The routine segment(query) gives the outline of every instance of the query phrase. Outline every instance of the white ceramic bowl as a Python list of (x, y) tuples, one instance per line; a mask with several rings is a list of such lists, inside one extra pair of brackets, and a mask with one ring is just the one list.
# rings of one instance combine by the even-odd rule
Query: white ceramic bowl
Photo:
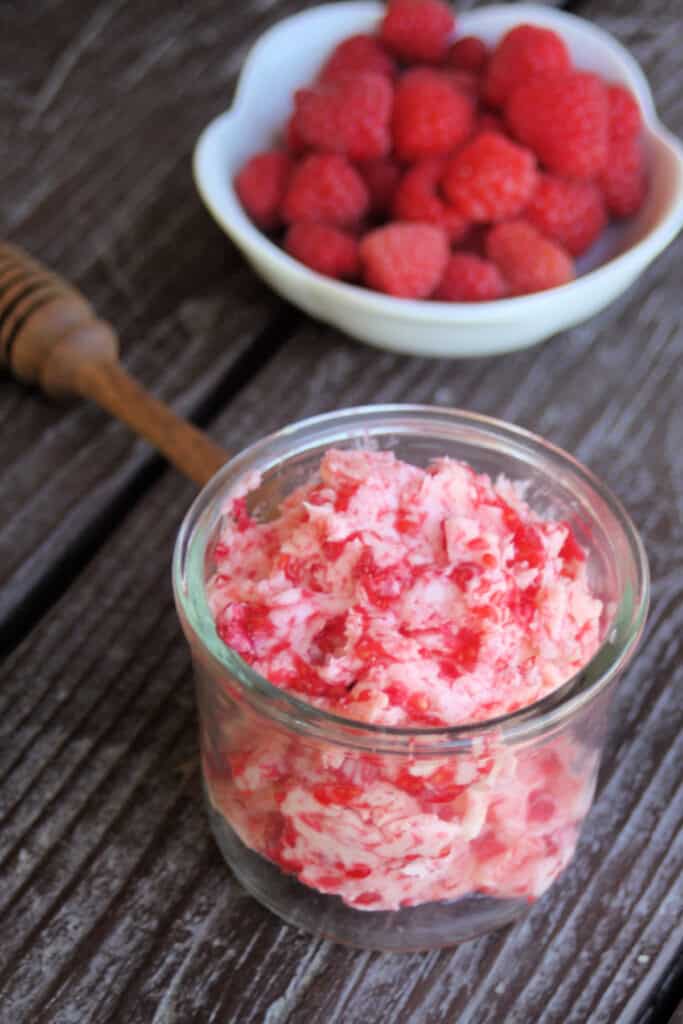
[(651, 92), (639, 65), (617, 41), (588, 21), (549, 7), (527, 4), (483, 7), (458, 16), (458, 34), (475, 34), (492, 44), (517, 23), (530, 22), (556, 29), (563, 36), (577, 65), (627, 85), (639, 100), (645, 123), (651, 173), (649, 197), (636, 219), (612, 227), (577, 264), (581, 276), (565, 286), (527, 296), (484, 303), (448, 303), (397, 299), (319, 275), (290, 257), (250, 222), (232, 187), (232, 179), (249, 156), (271, 146), (291, 112), (293, 91), (311, 81), (331, 48), (348, 35), (375, 30), (384, 6), (376, 2), (348, 2), (323, 5), (285, 19), (267, 31), (253, 47), (243, 68), (232, 108), (212, 121), (199, 137), (194, 156), (194, 174), (198, 189), (211, 214), (242, 251), (254, 268), (276, 291), (307, 312), (358, 339), (388, 350), (420, 355), (461, 357), (498, 354), (529, 346), (594, 315), (625, 290), (673, 239), (683, 224), (683, 146), (657, 119)]

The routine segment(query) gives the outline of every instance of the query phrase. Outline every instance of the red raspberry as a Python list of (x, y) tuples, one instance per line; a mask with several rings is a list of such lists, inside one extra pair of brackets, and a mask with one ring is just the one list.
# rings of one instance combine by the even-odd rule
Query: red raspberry
[(439, 0), (390, 0), (387, 11), (380, 25), (379, 34), (382, 40), (392, 52), (405, 61), (440, 61), (444, 56), (455, 27), (455, 18), (451, 7)]
[(447, 60), (449, 65), (457, 69), (477, 73), (482, 71), (488, 58), (488, 49), (484, 41), (475, 36), (464, 36), (453, 43), (448, 52)]
[(489, 230), (489, 226), (484, 224), (477, 224), (471, 226), (466, 235), (458, 247), (459, 251), (465, 251), (483, 258), (486, 254), (485, 245), (486, 237)]
[(600, 190), (595, 183), (560, 178), (553, 175), (542, 175), (524, 215), (542, 234), (564, 246), (573, 257), (578, 256), (591, 246), (606, 226), (607, 220), (604, 201)]
[(497, 225), (490, 230), (486, 243), (487, 255), (496, 264), (507, 281), (513, 294), (521, 295), (543, 290), (564, 284), (574, 278), (573, 262), (567, 252), (559, 245), (543, 237), (534, 226), (522, 219)]
[(395, 222), (370, 232), (361, 240), (360, 255), (366, 284), (370, 287), (397, 297), (420, 299), (428, 297), (434, 290), (442, 277), (449, 255), (447, 235), (442, 229), (429, 225)]
[(435, 299), (443, 301), (489, 301), (499, 299), (506, 294), (505, 282), (498, 268), (494, 263), (467, 252), (454, 252), (450, 257), (442, 279), (434, 295)]
[(357, 240), (352, 236), (334, 227), (314, 222), (299, 222), (291, 225), (284, 240), (284, 247), (289, 254), (317, 272), (334, 278), (345, 279), (352, 279), (358, 276), (360, 267)]
[(599, 181), (609, 212), (616, 217), (631, 216), (639, 210), (647, 191), (647, 180), (644, 155), (640, 139), (642, 127), (642, 117), (637, 100), (623, 85), (613, 84), (608, 87), (609, 113), (609, 137), (607, 162)]
[(389, 130), (393, 93), (391, 83), (385, 75), (374, 72), (346, 72), (295, 93), (294, 128), (302, 141), (313, 148), (344, 153), (352, 160), (371, 159), (386, 155), (390, 149), (391, 139)]
[(388, 156), (371, 161), (359, 162), (357, 168), (364, 180), (370, 195), (370, 214), (380, 218), (388, 215), (392, 205), (395, 192), (401, 176), (401, 171), (398, 164)]
[(282, 205), (282, 217), (288, 224), (297, 221), (319, 221), (342, 226), (359, 222), (367, 211), (369, 203), (368, 191), (360, 175), (343, 156), (335, 154), (310, 154), (299, 163), (292, 172)]
[(639, 135), (642, 127), (642, 118), (639, 105), (636, 99), (630, 91), (620, 84), (613, 84), (608, 86), (609, 118), (609, 135), (611, 140), (626, 138), (633, 138)]
[(556, 32), (535, 25), (523, 24), (517, 26), (504, 35), (498, 44), (488, 64), (484, 86), (484, 95), (487, 101), (495, 106), (502, 105), (517, 86), (527, 82), (541, 73), (568, 71), (571, 67), (571, 60), (564, 41)]
[(570, 72), (563, 74), (540, 76), (516, 88), (506, 103), (505, 111), (506, 121), (514, 136), (533, 149), (548, 169), (563, 176), (589, 179), (599, 174), (605, 166), (607, 159), (608, 129), (608, 98), (606, 86), (596, 75), (586, 72)]
[(295, 113), (292, 113), (285, 126), (284, 137), (285, 145), (292, 156), (298, 156), (304, 153), (308, 148), (306, 144), (299, 136), (296, 124)]
[(643, 149), (639, 137), (625, 137), (610, 140), (607, 165), (599, 179), (599, 183), (603, 193), (608, 210), (614, 217), (626, 217), (634, 215), (641, 207), (647, 192), (647, 179)]
[(292, 162), (286, 153), (276, 150), (257, 154), (250, 158), (235, 177), (235, 188), (242, 204), (253, 221), (264, 230), (271, 230), (280, 224), (280, 210), (289, 178), (292, 170)]
[(499, 221), (518, 215), (529, 201), (537, 183), (536, 161), (532, 153), (497, 133), (482, 133), (465, 146), (447, 163), (442, 181), (442, 188), (446, 196), (464, 217), (474, 222)]
[(480, 86), (480, 79), (475, 73), (461, 69), (439, 68), (443, 75), (457, 91), (470, 98), (475, 105), (478, 101)]
[(323, 67), (319, 75), (319, 80), (323, 81), (334, 77), (340, 73), (369, 71), (381, 74), (393, 78), (396, 73), (396, 63), (387, 52), (376, 37), (370, 35), (358, 34), (345, 39), (335, 48)]
[(428, 69), (418, 68), (406, 73), (398, 84), (395, 96), (392, 126), (395, 151), (399, 159), (410, 161), (449, 153), (469, 135), (472, 126), (473, 112), (471, 100), (452, 86), (445, 74)]
[(494, 132), (498, 134), (507, 134), (506, 129), (502, 120), (498, 115), (490, 112), (484, 112), (479, 115), (475, 124), (474, 134), (479, 134), (486, 132)]
[(452, 243), (462, 240), (467, 232), (469, 225), (463, 216), (441, 198), (438, 192), (438, 185), (445, 166), (445, 158), (429, 158), (417, 163), (408, 170), (400, 181), (394, 197), (393, 208), (394, 218), (401, 221), (412, 221), (434, 224), (445, 229)]

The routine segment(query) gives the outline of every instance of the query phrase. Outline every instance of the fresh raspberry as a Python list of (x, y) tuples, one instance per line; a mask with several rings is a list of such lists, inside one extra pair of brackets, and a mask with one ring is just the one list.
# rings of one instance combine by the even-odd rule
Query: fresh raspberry
[(376, 217), (382, 217), (387, 216), (392, 206), (393, 200), (401, 175), (400, 166), (389, 156), (371, 161), (358, 162), (357, 168), (364, 180), (370, 195), (370, 214)]
[(614, 217), (626, 217), (634, 215), (640, 209), (647, 192), (647, 178), (644, 155), (640, 139), (636, 137), (623, 137), (610, 140), (607, 164), (599, 180), (608, 210)]
[(466, 235), (458, 246), (458, 251), (465, 251), (471, 254), (484, 258), (486, 254), (485, 244), (489, 229), (489, 225), (483, 224), (472, 224)]
[(502, 135), (495, 133), (483, 133), (466, 145), (447, 163), (442, 180), (442, 188), (445, 195), (464, 217), (475, 222), (498, 221), (517, 216), (529, 201), (537, 183), (536, 161), (532, 152), (517, 145)]
[(506, 121), (514, 136), (534, 150), (539, 159), (549, 170), (567, 177), (589, 179), (599, 174), (606, 165), (608, 138), (608, 96), (606, 86), (596, 75), (586, 72), (569, 72), (564, 74), (539, 76), (515, 89), (506, 104), (505, 111)]
[(235, 188), (242, 204), (253, 221), (264, 230), (271, 230), (280, 224), (280, 210), (289, 178), (292, 170), (292, 163), (288, 155), (281, 151), (275, 150), (254, 155), (246, 162), (235, 178)]
[(517, 86), (529, 81), (541, 73), (569, 71), (571, 67), (571, 60), (564, 41), (556, 32), (535, 25), (523, 24), (517, 26), (504, 35), (496, 47), (488, 63), (484, 88), (484, 95), (487, 101), (495, 106), (502, 105)]
[(480, 78), (474, 73), (466, 70), (446, 68), (439, 68), (441, 73), (457, 91), (470, 98), (474, 104), (478, 103), (480, 87)]
[(470, 134), (474, 114), (471, 100), (452, 86), (446, 75), (429, 69), (419, 68), (407, 72), (398, 84), (395, 96), (392, 126), (395, 152), (399, 158), (408, 161), (449, 153)]
[(439, 283), (447, 263), (449, 252), (447, 236), (444, 230), (430, 225), (396, 222), (370, 232), (361, 240), (360, 253), (365, 282), (370, 287), (397, 297), (420, 299), (428, 297)]
[(624, 138), (633, 138), (639, 135), (642, 128), (642, 118), (638, 102), (631, 92), (622, 85), (618, 84), (608, 85), (609, 119), (609, 132), (610, 140), (616, 140)]
[(498, 267), (513, 293), (518, 295), (531, 293), (562, 285), (574, 278), (574, 267), (570, 256), (561, 246), (545, 238), (528, 221), (518, 220), (497, 225), (490, 230), (486, 243), (487, 255)]
[(355, 224), (366, 214), (369, 204), (368, 190), (359, 174), (346, 158), (337, 154), (310, 154), (299, 163), (292, 172), (282, 205), (282, 217), (288, 224), (297, 221), (318, 221), (341, 226)]
[(454, 68), (471, 72), (476, 74), (482, 71), (488, 58), (488, 49), (484, 41), (475, 36), (466, 36), (459, 39), (451, 45), (447, 57), (447, 63)]
[(358, 34), (345, 39), (335, 48), (323, 67), (319, 75), (319, 80), (323, 81), (335, 77), (340, 73), (369, 71), (385, 75), (392, 79), (396, 73), (396, 63), (375, 36), (363, 34)]
[(599, 181), (609, 213), (617, 217), (626, 217), (634, 214), (640, 209), (647, 191), (647, 179), (644, 155), (640, 138), (642, 127), (642, 117), (637, 99), (621, 84), (613, 84), (608, 87), (609, 117), (609, 137), (607, 162)]
[(387, 11), (380, 25), (379, 32), (380, 37), (390, 50), (404, 61), (418, 61), (439, 62), (445, 54), (455, 27), (455, 18), (451, 8), (440, 0), (390, 0)]
[(307, 144), (303, 141), (299, 135), (296, 124), (296, 116), (293, 112), (286, 123), (284, 133), (284, 142), (290, 154), (295, 157), (302, 155), (308, 148)]
[(507, 134), (504, 123), (498, 115), (490, 112), (483, 112), (478, 117), (475, 123), (474, 134), (477, 135), (486, 132), (494, 132), (498, 134)]
[(451, 254), (442, 279), (434, 295), (435, 299), (442, 301), (489, 301), (498, 299), (506, 295), (506, 285), (498, 268), (494, 263), (467, 252), (456, 252)]
[(564, 246), (573, 257), (578, 256), (591, 246), (606, 226), (607, 220), (604, 201), (600, 190), (595, 183), (571, 180), (549, 175), (542, 175), (530, 203), (526, 209), (525, 216), (542, 234)]
[(313, 148), (344, 153), (352, 160), (371, 159), (383, 156), (389, 152), (391, 141), (389, 129), (393, 94), (392, 86), (386, 75), (369, 72), (346, 73), (295, 92), (295, 129), (302, 141)]
[(284, 247), (289, 254), (317, 272), (334, 278), (345, 279), (352, 279), (358, 276), (360, 268), (357, 240), (349, 234), (329, 225), (311, 222), (299, 222), (291, 225), (284, 240)]
[(452, 244), (462, 240), (467, 232), (469, 225), (463, 216), (439, 195), (438, 186), (445, 167), (445, 158), (428, 158), (413, 165), (405, 174), (399, 184), (394, 197), (393, 208), (394, 218), (401, 221), (413, 221), (433, 224), (445, 229)]

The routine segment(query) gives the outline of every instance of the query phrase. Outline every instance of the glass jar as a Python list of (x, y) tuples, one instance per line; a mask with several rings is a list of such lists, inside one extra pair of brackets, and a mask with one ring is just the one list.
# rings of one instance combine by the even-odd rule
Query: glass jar
[[(570, 456), (532, 434), (493, 419), (440, 408), (393, 405), (350, 409), (296, 423), (254, 444), (228, 463), (196, 498), (180, 530), (174, 556), (174, 589), (181, 623), (190, 644), (196, 674), (203, 780), (212, 828), (225, 859), (246, 890), (283, 919), (305, 930), (357, 947), (398, 951), (430, 950), (463, 941), (512, 921), (558, 877), (573, 855), (580, 829), (592, 802), (612, 693), (640, 638), (648, 605), (648, 566), (641, 540), (622, 506), (601, 482)], [(218, 638), (207, 600), (206, 584), (214, 570), (213, 552), (231, 496), (249, 474), (259, 474), (261, 483), (248, 497), (251, 515), (267, 520), (285, 496), (314, 476), (324, 452), (332, 447), (392, 450), (399, 459), (424, 467), (443, 455), (466, 462), (479, 472), (526, 482), (525, 500), (541, 515), (568, 522), (586, 553), (591, 591), (603, 601), (603, 643), (593, 659), (575, 676), (537, 703), (495, 720), (451, 728), (392, 728), (360, 723), (319, 710), (270, 684)]]

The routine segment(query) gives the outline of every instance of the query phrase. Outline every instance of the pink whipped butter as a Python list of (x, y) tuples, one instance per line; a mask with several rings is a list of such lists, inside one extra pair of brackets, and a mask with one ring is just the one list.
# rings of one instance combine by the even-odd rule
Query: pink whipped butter
[[(600, 643), (602, 606), (589, 590), (584, 553), (566, 523), (541, 519), (523, 500), (524, 487), (503, 479), (494, 482), (460, 462), (441, 458), (425, 470), (399, 461), (390, 453), (330, 450), (323, 458), (318, 476), (285, 499), (276, 518), (263, 524), (250, 519), (244, 494), (233, 499), (214, 555), (216, 568), (207, 590), (219, 637), (272, 684), (326, 711), (374, 725), (425, 728), (480, 722), (529, 706), (561, 685), (591, 658)], [(209, 798), (246, 844), (315, 889), (340, 896), (348, 905), (369, 910), (392, 909), (476, 893), (533, 899), (547, 888), (571, 857), (582, 818), (591, 803), (596, 758), (565, 735), (523, 750), (479, 738), (467, 752), (436, 758), (377, 755), (309, 742), (263, 722), (239, 729), (227, 724), (224, 750), (204, 753)]]

